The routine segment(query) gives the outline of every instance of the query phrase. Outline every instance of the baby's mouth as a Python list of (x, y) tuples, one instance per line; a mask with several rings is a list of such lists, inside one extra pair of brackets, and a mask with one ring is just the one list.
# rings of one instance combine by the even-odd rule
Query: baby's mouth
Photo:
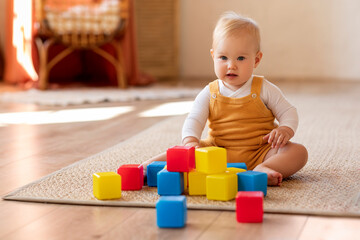
[(229, 73), (227, 74), (226, 75), (226, 76), (231, 77), (236, 77), (238, 75), (233, 73)]

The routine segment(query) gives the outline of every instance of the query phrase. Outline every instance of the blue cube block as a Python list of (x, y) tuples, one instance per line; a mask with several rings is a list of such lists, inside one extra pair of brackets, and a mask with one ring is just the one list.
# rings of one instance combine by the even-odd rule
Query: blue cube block
[(147, 166), (147, 182), (148, 186), (152, 187), (156, 187), (157, 185), (157, 173), (163, 169), (166, 165), (166, 161), (155, 161), (151, 163)]
[(163, 169), (157, 173), (157, 180), (158, 194), (161, 195), (180, 195), (183, 193), (184, 189), (184, 177), (183, 173), (177, 172), (170, 172), (165, 169)]
[(227, 163), (227, 168), (233, 167), (235, 168), (239, 168), (247, 170), (247, 167), (245, 163), (241, 162), (237, 163)]
[(237, 173), (238, 179), (238, 191), (262, 191), (266, 197), (267, 192), (267, 174), (262, 172), (252, 171), (247, 171), (245, 172)]
[(156, 204), (157, 222), (158, 227), (163, 228), (180, 228), (185, 226), (187, 218), (187, 212), (186, 197), (182, 195), (183, 196), (161, 196)]

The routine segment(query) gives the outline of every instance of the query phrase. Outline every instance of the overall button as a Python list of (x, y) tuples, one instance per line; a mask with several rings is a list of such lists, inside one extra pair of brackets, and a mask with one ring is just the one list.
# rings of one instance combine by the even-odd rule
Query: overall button
[(256, 98), (257, 96), (257, 94), (253, 93), (252, 96), (252, 98)]
[(213, 98), (215, 99), (216, 98), (216, 94), (213, 94), (212, 97)]

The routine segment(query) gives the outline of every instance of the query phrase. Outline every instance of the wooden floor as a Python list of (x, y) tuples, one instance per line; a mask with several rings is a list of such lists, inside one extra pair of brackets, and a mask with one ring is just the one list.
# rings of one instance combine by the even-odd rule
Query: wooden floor
[[(159, 229), (156, 224), (156, 214), (153, 208), (103, 207), (30, 203), (0, 200), (0, 239), (153, 239), (270, 239), (298, 239), (302, 240), (317, 239), (359, 239), (360, 233), (360, 218), (343, 218), (296, 215), (270, 214), (265, 214), (263, 224), (241, 224), (236, 222), (234, 212), (224, 211), (211, 211), (189, 210), (187, 225), (184, 229)], [(65, 107), (42, 107), (33, 105), (0, 103), (0, 119), (4, 117), (3, 113), (50, 111), (59, 111), (65, 109), (94, 108), (105, 107), (132, 106), (133, 110), (110, 119), (99, 121), (61, 123), (23, 124), (8, 124), (0, 125), (0, 194), (3, 196), (13, 190), (84, 158), (92, 155), (123, 141), (167, 117), (139, 117), (140, 113), (160, 105), (166, 101), (146, 101), (129, 103), (107, 103)]]

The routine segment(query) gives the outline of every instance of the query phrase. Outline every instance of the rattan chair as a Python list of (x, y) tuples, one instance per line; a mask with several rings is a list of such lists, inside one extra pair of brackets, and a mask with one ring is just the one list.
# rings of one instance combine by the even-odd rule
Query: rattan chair
[[(43, 90), (48, 88), (48, 78), (50, 70), (59, 62), (76, 49), (84, 49), (91, 50), (103, 57), (113, 65), (116, 69), (118, 86), (125, 89), (127, 86), (123, 64), (121, 47), (119, 41), (124, 33), (129, 14), (128, 9), (128, 0), (36, 0), (35, 3), (36, 28), (37, 32), (35, 39), (39, 54), (39, 82), (38, 87)], [(55, 43), (61, 43), (67, 47), (61, 52), (49, 61), (48, 59), (49, 47)], [(116, 50), (116, 57), (100, 48), (107, 43), (111, 43)]]

